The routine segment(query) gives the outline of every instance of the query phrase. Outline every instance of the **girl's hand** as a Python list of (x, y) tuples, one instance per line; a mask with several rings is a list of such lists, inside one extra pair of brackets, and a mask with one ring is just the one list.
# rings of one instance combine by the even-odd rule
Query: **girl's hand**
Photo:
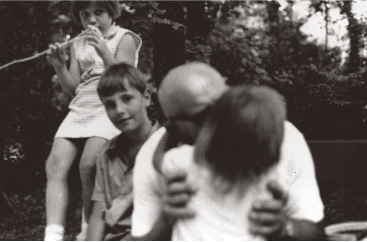
[(88, 29), (89, 30), (85, 35), (85, 37), (89, 43), (91, 45), (95, 48), (98, 55), (102, 57), (105, 56), (103, 55), (109, 51), (109, 50), (106, 44), (106, 41), (103, 36), (99, 29), (97, 27), (90, 25), (89, 24)]
[(51, 44), (49, 45), (49, 49), (47, 52), (47, 58), (49, 62), (53, 65), (55, 69), (60, 69), (64, 67), (66, 67), (66, 62), (68, 58), (68, 57), (66, 53), (66, 49), (67, 45), (56, 42), (55, 44)]

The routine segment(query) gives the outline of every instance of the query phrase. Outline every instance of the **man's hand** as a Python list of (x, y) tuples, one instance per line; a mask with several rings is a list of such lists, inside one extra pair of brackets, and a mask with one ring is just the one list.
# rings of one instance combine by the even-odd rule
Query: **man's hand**
[(186, 206), (190, 200), (192, 195), (195, 193), (195, 189), (191, 185), (187, 183), (186, 178), (186, 173), (182, 172), (178, 172), (167, 175), (165, 178), (166, 182), (166, 189), (163, 198), (163, 212), (172, 224), (176, 219), (183, 218), (189, 218), (195, 216), (195, 212)]
[(287, 200), (287, 194), (278, 183), (274, 181), (270, 181), (267, 185), (268, 191), (272, 194), (271, 198), (265, 199), (261, 199), (254, 201), (252, 209), (249, 214), (250, 226), (250, 232), (254, 234), (262, 236), (268, 239), (280, 236), (284, 230), (286, 226), (288, 219), (285, 212), (284, 208), (286, 204)]

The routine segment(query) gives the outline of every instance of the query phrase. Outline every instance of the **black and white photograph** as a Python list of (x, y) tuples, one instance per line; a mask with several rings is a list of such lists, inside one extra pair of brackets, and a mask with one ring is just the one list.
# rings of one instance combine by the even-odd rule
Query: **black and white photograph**
[(367, 240), (367, 0), (186, 0), (176, 1), (132, 0), (0, 0), (0, 241), (171, 241), (253, 241), (257, 240), (294, 241), (350, 241)]

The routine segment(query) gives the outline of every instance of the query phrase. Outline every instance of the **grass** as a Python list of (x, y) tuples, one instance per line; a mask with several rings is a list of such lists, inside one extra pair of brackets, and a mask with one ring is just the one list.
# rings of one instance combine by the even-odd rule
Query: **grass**
[[(0, 217), (0, 240), (16, 240), (20, 241), (27, 240), (36, 241), (43, 240), (45, 223), (45, 188), (14, 194), (7, 194), (13, 209), (12, 213), (5, 217)], [(354, 221), (367, 220), (367, 190), (360, 186), (327, 184), (319, 186), (325, 206), (325, 221), (326, 225), (348, 221)], [(67, 218), (66, 233), (66, 240), (75, 240), (75, 236), (79, 232), (81, 221), (81, 195), (79, 189), (72, 189), (70, 196), (70, 201)]]
[[(8, 194), (8, 197), (12, 206), (13, 210), (8, 216), (0, 218), (0, 240), (35, 241), (41, 241), (44, 237), (44, 230), (46, 222), (45, 213), (45, 189), (41, 189), (17, 194)], [(69, 207), (67, 216), (66, 235), (65, 240), (69, 240), (73, 241), (80, 228), (81, 220), (81, 197), (80, 192), (71, 190)]]

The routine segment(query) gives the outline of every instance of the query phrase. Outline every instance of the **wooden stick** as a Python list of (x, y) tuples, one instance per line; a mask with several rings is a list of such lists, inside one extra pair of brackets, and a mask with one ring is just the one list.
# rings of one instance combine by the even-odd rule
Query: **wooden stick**
[[(0, 67), (0, 70), (4, 69), (14, 64), (29, 61), (35, 59), (41, 56), (46, 54), (47, 53), (49, 49), (46, 50), (33, 56), (29, 57), (23, 59), (15, 60)], [(77, 36), (70, 40), (66, 42), (62, 43), (60, 47), (64, 47), (71, 44), (77, 40), (85, 34), (89, 29), (88, 29), (84, 31)]]

